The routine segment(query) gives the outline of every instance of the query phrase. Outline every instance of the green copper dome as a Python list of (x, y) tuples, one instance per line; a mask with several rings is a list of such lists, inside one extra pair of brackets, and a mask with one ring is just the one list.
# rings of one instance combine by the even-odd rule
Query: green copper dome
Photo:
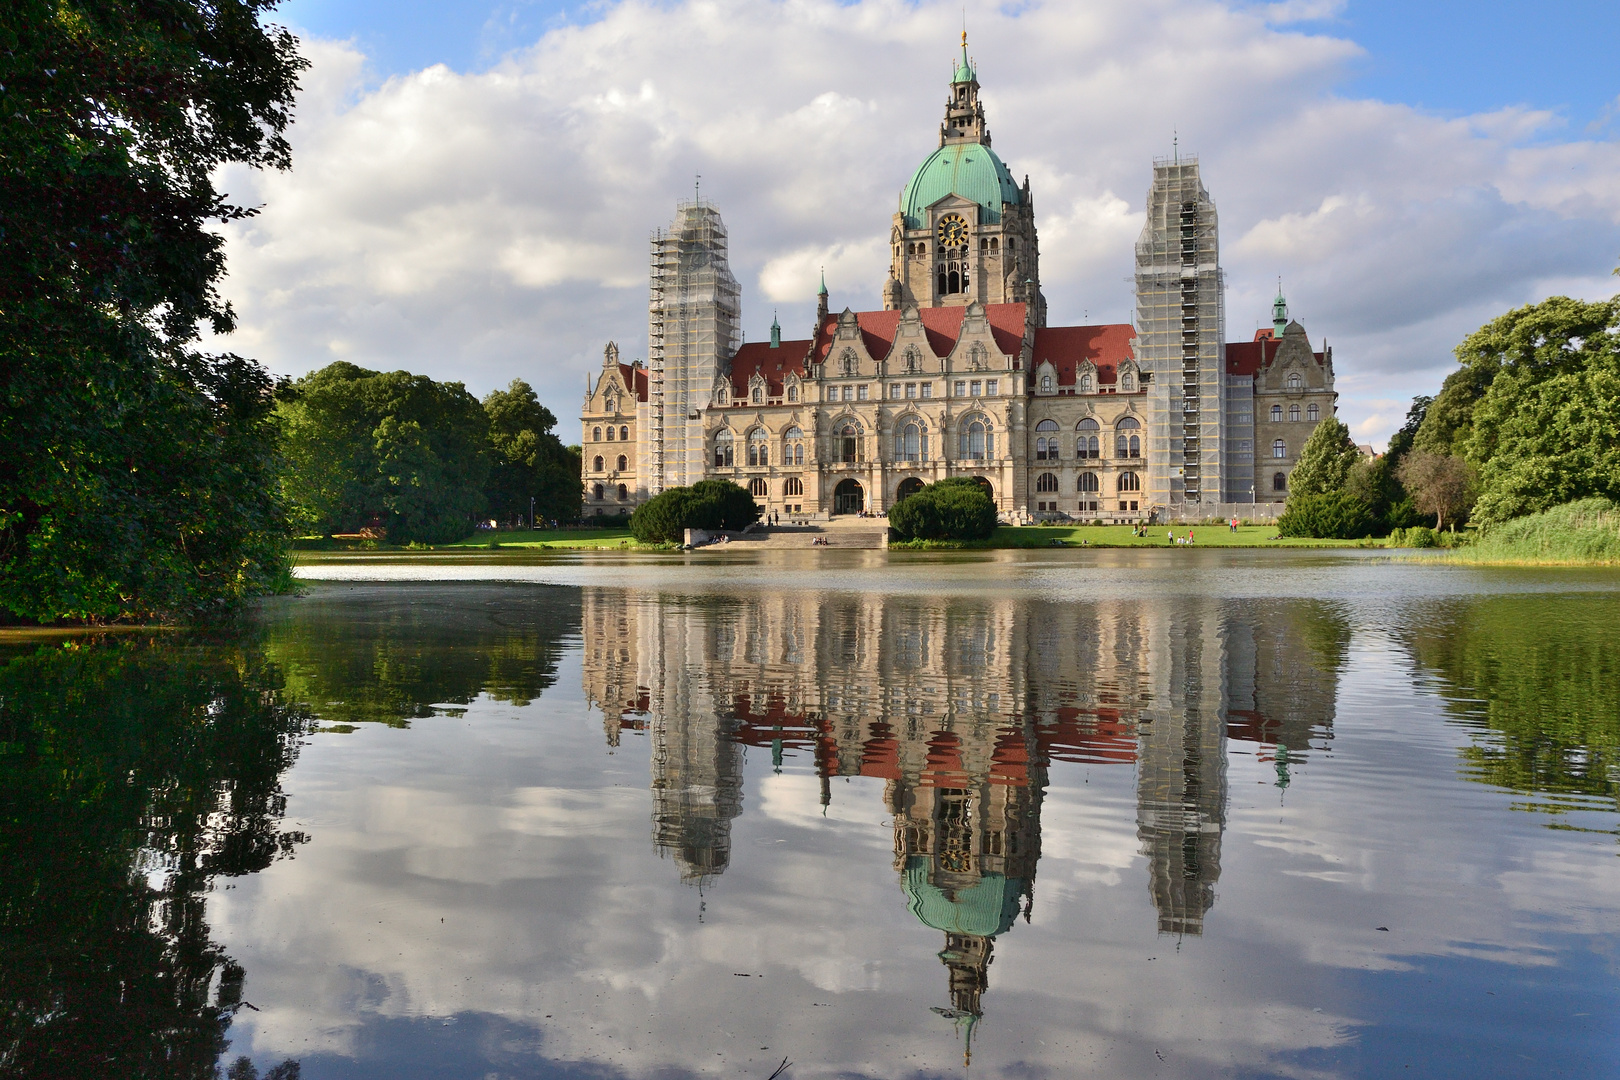
[(942, 146), (928, 157), (916, 171), (901, 193), (901, 206), (907, 228), (922, 228), (927, 207), (945, 196), (955, 194), (980, 205), (979, 223), (999, 223), (1003, 203), (1019, 203), (1020, 192), (1008, 169), (989, 147), (976, 143), (956, 143)]
[(944, 891), (929, 881), (929, 859), (922, 856), (912, 856), (907, 859), (904, 876), (904, 889), (909, 899), (911, 911), (926, 925), (947, 932), (993, 937), (1006, 931), (1017, 916), (1023, 884), (1020, 880), (993, 873), (985, 875), (970, 887), (957, 891), (954, 899), (947, 897)]

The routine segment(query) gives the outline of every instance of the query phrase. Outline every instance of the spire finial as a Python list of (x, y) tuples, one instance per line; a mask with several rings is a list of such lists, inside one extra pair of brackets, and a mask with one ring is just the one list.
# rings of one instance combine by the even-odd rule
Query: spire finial
[(1173, 159), (1174, 163), (1179, 164), (1179, 135), (1177, 130), (1173, 128)]

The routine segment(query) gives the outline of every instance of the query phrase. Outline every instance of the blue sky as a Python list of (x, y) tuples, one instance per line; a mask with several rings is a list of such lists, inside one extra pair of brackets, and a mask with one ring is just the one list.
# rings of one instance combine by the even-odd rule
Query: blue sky
[[(232, 347), (294, 377), (338, 359), (462, 380), (478, 394), (523, 377), (564, 417), (611, 338), (630, 359), (646, 353), (646, 239), (690, 190), (694, 172), (725, 214), (749, 340), (768, 334), (773, 312), (790, 335), (806, 332), (823, 269), (837, 306), (874, 307), (888, 270), (887, 232), (898, 190), (936, 136), (940, 92), (961, 23), (959, 0), (501, 0), (415, 4), (360, 0), (290, 0), (275, 16), (300, 32), (313, 63), (299, 98), (290, 174), (232, 173), (225, 188), (264, 213), (227, 230), (230, 297), (241, 319)], [(1131, 321), (1133, 253), (1152, 158), (1179, 144), (1202, 155), (1205, 181), (1220, 207), (1230, 341), (1267, 320), (1279, 275), (1296, 318), (1335, 347), (1341, 412), (1359, 439), (1379, 444), (1402, 422), (1413, 394), (1436, 392), (1462, 337), (1505, 310), (1551, 296), (1610, 297), (1620, 248), (1620, 0), (1549, 5), (1375, 0), (1019, 0), (966, 10), (999, 152), (1018, 176), (1030, 173), (1040, 222), (1042, 286), (1054, 325)]]
[[(1560, 112), (1574, 131), (1620, 132), (1616, 100), (1620, 95), (1620, 3), (1591, 0), (1543, 2), (1487, 0), (1348, 0), (1334, 16), (1297, 23), (1302, 31), (1350, 38), (1367, 51), (1341, 92), (1416, 106), (1450, 116), (1525, 105)], [(376, 77), (408, 73), (441, 61), (460, 73), (481, 70), (510, 50), (529, 45), (551, 25), (591, 21), (599, 8), (594, 4), (531, 0), (447, 0), (437, 3), (402, 3), (385, 0), (287, 0), (274, 17), (320, 37), (351, 39), (369, 56)]]

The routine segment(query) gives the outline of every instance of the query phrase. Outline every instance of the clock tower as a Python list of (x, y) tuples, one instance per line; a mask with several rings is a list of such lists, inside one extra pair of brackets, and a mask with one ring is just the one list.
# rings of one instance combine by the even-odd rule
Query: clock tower
[(1038, 245), (1028, 178), (1020, 187), (992, 148), (975, 70), (968, 56), (964, 32), (960, 60), (955, 66), (937, 148), (917, 169), (903, 191), (891, 231), (891, 274), (883, 295), (885, 310), (910, 305), (932, 307), (1029, 302), (1033, 325), (1045, 326), (1045, 303), (1039, 288)]

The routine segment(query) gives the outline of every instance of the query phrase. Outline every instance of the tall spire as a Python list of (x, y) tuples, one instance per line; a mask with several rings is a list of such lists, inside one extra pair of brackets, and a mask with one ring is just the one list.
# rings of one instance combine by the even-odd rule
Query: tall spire
[(990, 141), (982, 105), (978, 97), (979, 85), (976, 73), (967, 51), (965, 28), (962, 34), (961, 54), (952, 78), (945, 121), (941, 127), (939, 143), (943, 146), (952, 143), (979, 143), (989, 147)]
[(781, 329), (778, 317), (773, 310), (773, 322), (771, 327), (770, 348), (779, 348), (781, 344)]
[(818, 333), (820, 327), (828, 315), (829, 309), (829, 295), (825, 279), (824, 266), (821, 271), (821, 279), (818, 294), (817, 327)]
[(1278, 277), (1278, 293), (1273, 306), (1274, 336), (1280, 340), (1283, 336), (1289, 320), (1288, 307), (1282, 291), (1281, 279)]

